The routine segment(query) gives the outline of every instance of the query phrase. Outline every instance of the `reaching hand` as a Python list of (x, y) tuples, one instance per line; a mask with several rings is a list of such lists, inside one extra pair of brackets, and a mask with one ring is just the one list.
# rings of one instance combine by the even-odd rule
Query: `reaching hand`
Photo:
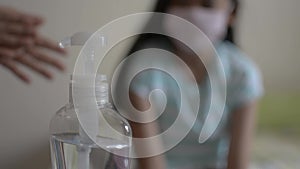
[(57, 58), (50, 56), (48, 51), (56, 52), (56, 53), (64, 55), (66, 54), (65, 50), (60, 48), (57, 44), (38, 34), (38, 29), (43, 23), (43, 19), (38, 16), (36, 16), (20, 12), (14, 9), (7, 7), (0, 7), (0, 64), (12, 71), (18, 77), (25, 82), (29, 83), (30, 81), (29, 76), (19, 69), (19, 64), (21, 64), (40, 74), (49, 79), (53, 78), (52, 74), (45, 65), (51, 65), (59, 70), (63, 71), (65, 67)]

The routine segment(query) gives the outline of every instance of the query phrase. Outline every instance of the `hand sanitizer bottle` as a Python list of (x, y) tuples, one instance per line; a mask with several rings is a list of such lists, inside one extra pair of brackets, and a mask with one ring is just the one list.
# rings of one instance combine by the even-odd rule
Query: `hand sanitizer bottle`
[[(69, 97), (69, 103), (57, 111), (57, 112), (50, 122), (50, 128), (51, 136), (50, 140), (51, 146), (51, 153), (52, 169), (130, 169), (130, 161), (128, 157), (119, 156), (117, 152), (120, 151), (127, 153), (129, 155), (131, 140), (123, 140), (114, 136), (110, 133), (106, 132), (107, 130), (99, 119), (99, 126), (97, 138), (103, 145), (105, 145), (106, 150), (99, 146), (85, 133), (80, 124), (75, 111), (72, 95), (72, 81), (71, 79)], [(112, 105), (109, 101), (108, 85), (107, 80), (105, 75), (101, 75), (96, 79), (95, 90), (97, 104), (106, 121), (110, 126), (121, 134), (128, 137), (123, 138), (130, 138), (132, 133), (129, 123), (113, 109)], [(112, 151), (107, 151), (108, 149)]]

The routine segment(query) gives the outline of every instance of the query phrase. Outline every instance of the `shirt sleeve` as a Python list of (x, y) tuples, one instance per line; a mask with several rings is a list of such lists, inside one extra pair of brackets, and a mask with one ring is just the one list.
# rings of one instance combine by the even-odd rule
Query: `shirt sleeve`
[(254, 62), (248, 58), (243, 56), (237, 56), (242, 58), (236, 58), (234, 62), (232, 62), (230, 74), (231, 74), (227, 84), (228, 84), (227, 103), (230, 109), (232, 110), (240, 107), (252, 101), (254, 101), (258, 99), (263, 96), (264, 91), (262, 77), (260, 72), (258, 68)]

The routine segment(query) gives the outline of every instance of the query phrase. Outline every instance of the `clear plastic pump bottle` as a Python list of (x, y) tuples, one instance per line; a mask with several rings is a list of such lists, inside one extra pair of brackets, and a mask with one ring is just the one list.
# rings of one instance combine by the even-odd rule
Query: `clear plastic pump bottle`
[[(51, 136), (50, 140), (51, 146), (51, 151), (52, 169), (130, 169), (130, 162), (129, 158), (116, 155), (103, 149), (96, 144), (85, 134), (80, 125), (74, 108), (71, 89), (69, 103), (60, 109), (58, 111), (52, 119), (50, 123), (50, 128)], [(105, 76), (101, 75), (98, 82), (96, 82), (96, 93), (98, 106), (107, 122), (117, 131), (126, 136), (131, 136), (131, 129), (127, 121), (118, 114), (112, 107), (108, 99), (108, 86)], [(99, 135), (98, 139), (105, 144), (108, 149), (112, 150), (111, 152), (123, 151), (130, 153), (130, 140), (121, 140), (105, 133), (105, 128), (101, 128), (101, 120), (99, 123)], [(72, 79), (69, 87), (72, 89)]]

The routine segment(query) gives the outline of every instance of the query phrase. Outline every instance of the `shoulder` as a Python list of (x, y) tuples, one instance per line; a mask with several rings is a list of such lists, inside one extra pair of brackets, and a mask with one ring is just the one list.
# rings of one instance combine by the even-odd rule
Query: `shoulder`
[(217, 52), (223, 64), (225, 71), (226, 75), (230, 78), (237, 78), (238, 76), (245, 75), (253, 75), (260, 76), (260, 71), (258, 67), (255, 62), (242, 51), (236, 46), (233, 44), (229, 42), (224, 42), (217, 48)]
[(261, 73), (258, 67), (254, 61), (250, 58), (236, 46), (229, 42), (225, 42), (220, 45), (217, 51), (221, 60), (223, 64), (226, 76), (228, 93), (228, 103), (232, 108), (246, 103), (247, 102), (257, 99), (263, 95), (263, 82)]

